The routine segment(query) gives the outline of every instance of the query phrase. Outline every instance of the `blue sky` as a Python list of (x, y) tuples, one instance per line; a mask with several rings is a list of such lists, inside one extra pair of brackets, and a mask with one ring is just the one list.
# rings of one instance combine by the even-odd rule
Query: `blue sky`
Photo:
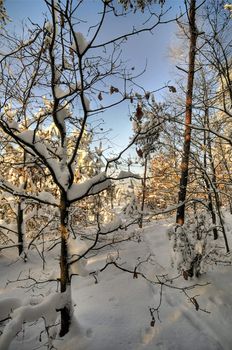
[[(172, 23), (159, 26), (154, 31), (153, 35), (149, 33), (142, 34), (128, 41), (123, 48), (124, 52), (122, 57), (126, 59), (130, 66), (134, 66), (138, 71), (142, 71), (147, 61), (147, 69), (143, 76), (138, 79), (138, 83), (142, 85), (147, 91), (155, 90), (161, 87), (169, 81), (173, 85), (173, 75), (174, 67), (168, 56), (169, 48), (175, 39), (176, 24)], [(16, 31), (19, 27), (21, 22), (28, 17), (34, 22), (43, 22), (43, 15), (48, 11), (43, 0), (5, 0), (5, 2), (8, 14), (12, 20), (11, 26), (15, 26)], [(128, 114), (128, 106), (125, 104), (113, 109), (104, 116), (106, 123), (106, 128), (112, 128), (111, 139), (117, 144), (121, 145), (126, 145), (128, 138), (131, 133), (131, 127)], [(111, 19), (104, 28), (102, 35), (102, 39), (113, 36), (117, 33), (121, 34), (134, 24), (139, 24), (147, 18), (145, 14), (139, 12), (126, 18), (119, 18)], [(96, 21), (96, 16), (99, 0), (84, 0), (88, 5), (82, 15), (87, 20)], [(179, 11), (180, 6), (183, 6), (183, 0), (166, 0), (166, 8), (172, 7), (168, 17), (174, 17)], [(85, 32), (84, 26), (78, 30)]]

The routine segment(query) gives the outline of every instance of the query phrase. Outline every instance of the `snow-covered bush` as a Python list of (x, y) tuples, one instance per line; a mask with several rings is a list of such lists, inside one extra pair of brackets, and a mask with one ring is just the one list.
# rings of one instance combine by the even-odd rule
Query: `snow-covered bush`
[(172, 265), (177, 268), (178, 271), (182, 273), (184, 278), (187, 279), (194, 276), (198, 277), (209, 269), (214, 265), (219, 263), (230, 264), (231, 260), (230, 256), (225, 254), (225, 250), (223, 242), (223, 237), (219, 237), (219, 240), (214, 240), (213, 235), (213, 226), (212, 226), (209, 213), (202, 211), (199, 215), (189, 216), (183, 226), (177, 225), (168, 230), (169, 239), (171, 240), (172, 256)]

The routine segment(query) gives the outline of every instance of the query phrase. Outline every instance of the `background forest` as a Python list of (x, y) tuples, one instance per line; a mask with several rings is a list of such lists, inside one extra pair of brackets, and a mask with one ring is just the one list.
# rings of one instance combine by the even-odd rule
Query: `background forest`
[[(14, 5), (12, 0), (0, 0), (0, 268), (0, 350), (59, 349), (117, 350), (154, 349), (231, 349), (232, 337), (230, 330), (232, 298), (231, 294), (232, 194), (232, 76), (231, 5), (221, 0), (179, 0), (174, 4), (169, 0), (37, 0), (41, 7), (37, 22), (29, 18), (15, 28), (9, 11)], [(154, 79), (154, 87), (148, 89), (144, 77), (152, 68), (146, 61), (142, 68), (136, 59), (136, 50), (141, 54), (144, 42), (158, 54), (160, 47), (153, 45), (152, 37), (159, 37), (166, 27), (176, 31), (175, 41), (168, 47), (169, 63), (172, 67), (171, 80), (158, 86)], [(119, 131), (119, 142), (114, 141), (114, 125)], [(137, 49), (129, 49), (131, 39)]]

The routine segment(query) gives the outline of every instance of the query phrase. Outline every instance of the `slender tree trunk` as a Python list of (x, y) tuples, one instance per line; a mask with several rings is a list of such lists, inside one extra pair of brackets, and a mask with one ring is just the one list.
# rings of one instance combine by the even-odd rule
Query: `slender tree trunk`
[(18, 250), (19, 256), (23, 253), (24, 247), (24, 230), (23, 223), (24, 225), (23, 213), (22, 204), (20, 200), (19, 199), (17, 210), (17, 225), (18, 243)]
[(190, 0), (189, 19), (189, 29), (190, 37), (189, 41), (190, 45), (189, 50), (189, 63), (187, 85), (186, 102), (185, 123), (184, 144), (183, 149), (183, 153), (181, 165), (181, 175), (179, 189), (178, 203), (182, 205), (178, 206), (176, 218), (176, 223), (182, 225), (184, 224), (185, 216), (185, 203), (187, 190), (189, 167), (190, 148), (191, 142), (191, 128), (192, 114), (193, 92), (193, 88), (195, 68), (196, 45), (197, 39), (197, 32), (195, 16), (196, 12), (196, 0)]
[[(211, 156), (211, 140), (209, 136), (209, 130), (208, 132), (209, 126), (209, 110), (207, 105), (208, 101), (208, 88), (205, 80), (203, 75), (204, 83), (204, 97), (205, 101), (204, 114), (204, 167), (205, 171), (208, 167), (208, 163), (207, 158), (209, 152)], [(214, 240), (218, 239), (218, 231), (216, 225), (217, 225), (217, 221), (213, 203), (212, 190), (210, 183), (210, 182), (207, 177), (203, 174), (203, 176), (206, 186), (208, 198), (208, 206), (214, 228), (213, 227), (213, 232)]]
[(69, 271), (69, 265), (68, 260), (69, 256), (68, 251), (68, 214), (69, 204), (67, 200), (66, 193), (62, 193), (61, 196), (60, 210), (61, 236), (61, 245), (60, 268), (60, 286), (61, 293), (68, 292), (70, 293), (70, 298), (69, 302), (61, 310), (61, 324), (60, 335), (61, 337), (68, 333), (71, 322), (71, 283)]
[[(208, 181), (209, 190), (209, 194), (211, 198), (211, 208), (209, 204), (209, 209), (211, 209), (212, 218), (213, 224), (216, 224), (216, 215), (214, 211), (213, 206), (212, 196), (210, 192), (211, 191), (213, 191), (215, 200), (215, 205), (220, 224), (225, 244), (226, 249), (226, 253), (230, 251), (226, 232), (224, 224), (223, 216), (221, 210), (221, 205), (220, 198), (218, 190), (217, 182), (217, 178), (214, 161), (213, 156), (212, 147), (212, 143), (208, 131), (206, 132), (205, 130), (204, 135), (206, 135), (206, 142), (205, 146), (206, 146), (209, 159), (209, 165), (211, 172), (211, 176), (208, 178), (211, 180), (209, 180), (205, 178), (205, 181)], [(204, 125), (207, 130), (211, 129), (210, 128), (209, 113), (207, 106), (206, 105), (205, 112), (205, 116)], [(214, 229), (213, 234), (214, 232), (214, 239), (218, 239), (218, 232), (219, 231)], [(205, 88), (206, 94), (206, 102), (208, 98), (207, 94), (207, 91)], [(205, 159), (205, 170), (207, 167), (207, 162)]]
[[(25, 263), (27, 259), (27, 256), (25, 252), (24, 251), (25, 248), (25, 243), (24, 245), (25, 239), (25, 219), (24, 215), (25, 211), (23, 204), (23, 200), (21, 199), (19, 199), (17, 209), (17, 223), (18, 243), (18, 250), (19, 256), (23, 256)], [(23, 189), (26, 190), (27, 186), (27, 176), (25, 171), (26, 157), (26, 151), (24, 151), (23, 154), (23, 163), (24, 161), (23, 174), (24, 180)], [(22, 253), (24, 252), (24, 255), (24, 257)]]
[(145, 204), (146, 194), (147, 191), (146, 190), (147, 171), (148, 162), (148, 158), (147, 155), (145, 159), (144, 170), (144, 174), (142, 182), (142, 195), (141, 212), (141, 216), (139, 222), (139, 227), (142, 228), (143, 226), (143, 212)]
[(225, 188), (225, 190), (228, 196), (228, 200), (230, 209), (230, 213), (232, 214), (232, 203), (230, 193), (231, 193), (230, 186), (231, 182), (232, 184), (232, 178), (230, 168), (228, 164), (228, 162), (226, 156), (225, 151), (222, 145), (222, 139), (219, 139), (220, 155), (221, 153), (222, 158), (222, 162), (224, 166), (227, 173), (227, 174), (229, 181), (229, 187), (226, 183)]
[(218, 239), (218, 231), (216, 226), (217, 224), (216, 215), (213, 206), (213, 201), (211, 193), (211, 189), (212, 190), (209, 182), (206, 176), (205, 177), (203, 173), (205, 183), (206, 185), (207, 192), (208, 198), (208, 203), (209, 201), (208, 207), (211, 217), (214, 228), (213, 226), (213, 232), (214, 240)]
[[(210, 139), (208, 136), (208, 150), (210, 162), (210, 166), (212, 174), (212, 189), (214, 193), (215, 201), (216, 208), (220, 224), (224, 240), (226, 249), (226, 253), (230, 251), (228, 242), (227, 235), (225, 229), (223, 217), (221, 210), (221, 206), (219, 194), (218, 192), (217, 181), (216, 173), (215, 168)], [(208, 127), (209, 129), (209, 125), (208, 123)], [(209, 119), (208, 122), (209, 124)]]

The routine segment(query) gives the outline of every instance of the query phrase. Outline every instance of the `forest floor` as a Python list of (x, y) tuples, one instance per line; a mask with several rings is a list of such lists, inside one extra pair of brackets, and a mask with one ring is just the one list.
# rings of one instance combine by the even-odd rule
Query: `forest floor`
[[(53, 341), (53, 349), (64, 350), (184, 350), (232, 350), (232, 334), (231, 330), (232, 318), (232, 267), (218, 264), (211, 266), (209, 271), (198, 278), (186, 280), (182, 276), (176, 279), (171, 283), (167, 282), (168, 286), (151, 283), (141, 276), (139, 272), (145, 274), (148, 280), (165, 282), (167, 278), (172, 278), (178, 274), (175, 269), (171, 267), (171, 247), (167, 232), (170, 225), (167, 221), (156, 221), (147, 225), (142, 229), (134, 228), (136, 232), (135, 238), (127, 242), (122, 242), (118, 247), (110, 246), (91, 255), (85, 266), (85, 271), (99, 271), (107, 262), (114, 261), (123, 268), (133, 271), (135, 266), (139, 264), (137, 270), (138, 274), (124, 272), (113, 265), (108, 266), (104, 271), (93, 276), (73, 277), (72, 294), (74, 306), (74, 320), (70, 332), (64, 337)], [(57, 289), (56, 282), (36, 284), (34, 279), (38, 280), (55, 278), (58, 273), (59, 263), (57, 253), (54, 249), (46, 260), (45, 270), (41, 271), (41, 259), (35, 251), (30, 253), (26, 263), (19, 259), (15, 259), (15, 249), (8, 249), (0, 252), (0, 319), (8, 316), (10, 310), (16, 309), (21, 305), (34, 304), (38, 303), (39, 298), (46, 297)], [(47, 337), (44, 331), (44, 321), (26, 323), (10, 345), (9, 350), (23, 350), (48, 349)], [(153, 313), (153, 324), (151, 324), (152, 318), (151, 310)], [(1, 331), (5, 332), (2, 326)]]

